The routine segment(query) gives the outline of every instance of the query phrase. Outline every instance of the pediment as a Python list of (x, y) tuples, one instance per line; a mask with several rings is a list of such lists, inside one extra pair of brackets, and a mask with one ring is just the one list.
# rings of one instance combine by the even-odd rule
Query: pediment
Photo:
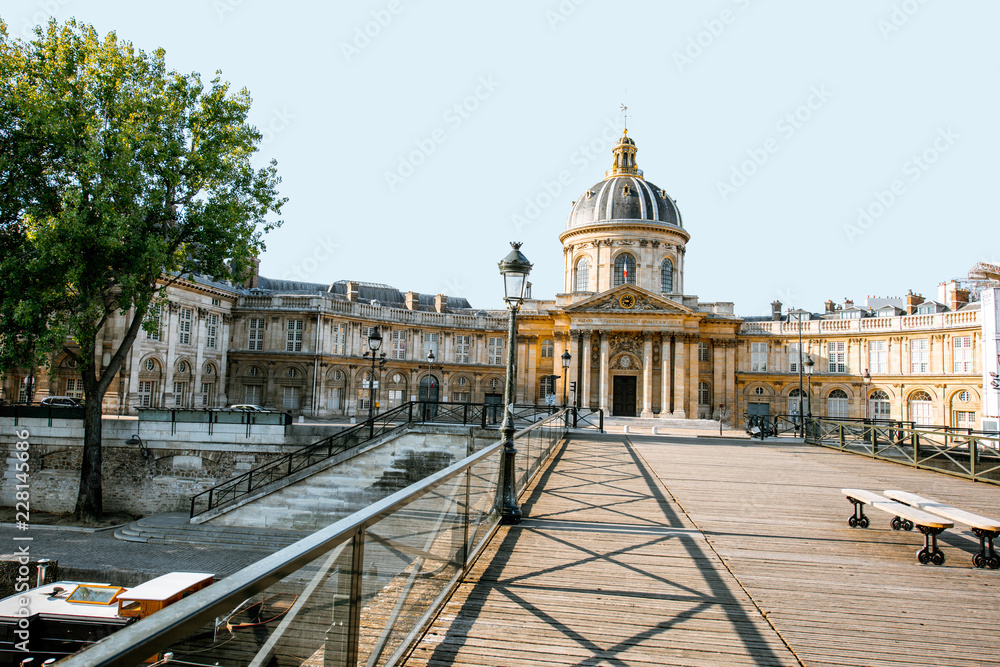
[(564, 312), (569, 313), (600, 312), (613, 312), (617, 314), (638, 313), (648, 314), (655, 313), (663, 314), (696, 315), (697, 312), (674, 301), (633, 285), (623, 285), (595, 295), (564, 308)]

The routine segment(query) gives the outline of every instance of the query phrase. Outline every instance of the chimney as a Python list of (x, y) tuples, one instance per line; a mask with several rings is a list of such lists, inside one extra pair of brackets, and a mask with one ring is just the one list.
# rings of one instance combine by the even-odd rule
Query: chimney
[(405, 296), (405, 305), (408, 310), (418, 310), (419, 306), (419, 294), (411, 291), (408, 291)]
[(959, 287), (957, 281), (950, 281), (948, 284), (948, 300), (947, 304), (952, 311), (956, 310), (969, 303), (969, 291)]
[(354, 281), (347, 281), (347, 297), (349, 302), (358, 302), (358, 283)]
[(441, 294), (435, 295), (435, 311), (439, 313), (445, 313), (447, 310), (447, 297)]
[(835, 304), (833, 300), (827, 300), (825, 303), (825, 313), (831, 313), (835, 312)]
[(906, 311), (907, 315), (911, 315), (914, 313), (917, 306), (924, 302), (925, 298), (918, 294), (914, 294), (910, 289), (906, 296)]
[(849, 309), (854, 307), (854, 301), (845, 297), (843, 307), (845, 309)]
[(781, 315), (782, 303), (776, 299), (775, 301), (771, 303), (772, 311), (772, 321), (778, 321), (781, 319)]

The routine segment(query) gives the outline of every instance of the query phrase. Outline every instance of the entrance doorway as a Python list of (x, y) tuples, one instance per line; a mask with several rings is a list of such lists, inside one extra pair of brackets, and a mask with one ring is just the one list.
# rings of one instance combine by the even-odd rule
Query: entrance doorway
[(439, 384), (437, 378), (432, 375), (427, 375), (421, 379), (419, 387), (419, 401), (423, 403), (424, 419), (429, 419), (437, 416), (439, 396)]
[(613, 376), (613, 399), (612, 414), (616, 416), (636, 417), (636, 392), (637, 378), (634, 376)]

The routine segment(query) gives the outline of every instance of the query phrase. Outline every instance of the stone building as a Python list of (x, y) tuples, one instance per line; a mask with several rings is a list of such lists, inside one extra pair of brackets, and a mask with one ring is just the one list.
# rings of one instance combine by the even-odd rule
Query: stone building
[[(873, 299), (863, 305), (827, 303), (823, 312), (783, 311), (777, 302), (772, 317), (737, 317), (732, 302), (702, 303), (686, 289), (684, 274), (689, 234), (675, 200), (665, 190), (646, 180), (636, 161), (637, 144), (625, 133), (614, 146), (612, 168), (573, 203), (563, 233), (564, 288), (551, 299), (528, 299), (519, 316), (516, 399), (521, 403), (541, 403), (552, 397), (624, 417), (683, 419), (724, 417), (738, 423), (744, 414), (789, 414), (799, 410), (799, 338), (803, 357), (814, 361), (810, 396), (803, 396), (803, 409), (821, 417), (887, 417), (931, 424), (979, 428), (983, 416), (984, 366), (978, 288), (998, 282), (943, 283), (935, 302), (911, 293), (904, 299)], [(371, 326), (380, 326), (386, 363), (377, 373), (379, 410), (411, 400), (501, 403), (505, 368), (507, 311), (474, 309), (464, 298), (403, 292), (386, 285), (344, 281), (328, 284), (275, 280), (255, 275), (246, 286), (180, 280), (167, 290), (156, 334), (139, 334), (117, 386), (105, 399), (106, 412), (132, 412), (139, 406), (203, 408), (248, 403), (322, 419), (367, 415), (369, 407), (371, 362), (364, 355)], [(57, 357), (40, 393), (81, 395), (67, 358)], [(124, 317), (108, 323), (102, 345), (105, 360), (124, 329)], [(19, 399), (22, 372), (3, 379), (7, 400)], [(568, 350), (571, 364), (564, 374), (560, 358)]]

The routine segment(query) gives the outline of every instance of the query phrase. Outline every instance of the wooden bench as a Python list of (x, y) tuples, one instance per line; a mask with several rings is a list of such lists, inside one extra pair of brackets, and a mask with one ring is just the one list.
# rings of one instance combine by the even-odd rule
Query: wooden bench
[(908, 505), (900, 503), (873, 492), (859, 489), (841, 489), (844, 494), (854, 507), (854, 513), (847, 521), (851, 527), (867, 528), (870, 524), (868, 517), (864, 513), (863, 508), (865, 504), (893, 515), (894, 519), (891, 524), (894, 530), (915, 526), (924, 536), (924, 546), (917, 553), (918, 562), (925, 564), (932, 563), (939, 566), (945, 562), (944, 555), (937, 546), (937, 535), (954, 524), (939, 517)]
[(1000, 521), (979, 515), (908, 492), (895, 490), (886, 490), (885, 495), (894, 500), (955, 522), (969, 526), (973, 533), (980, 539), (980, 551), (973, 556), (973, 566), (979, 568), (1000, 569), (1000, 558), (994, 550), (994, 540), (1000, 533)]

